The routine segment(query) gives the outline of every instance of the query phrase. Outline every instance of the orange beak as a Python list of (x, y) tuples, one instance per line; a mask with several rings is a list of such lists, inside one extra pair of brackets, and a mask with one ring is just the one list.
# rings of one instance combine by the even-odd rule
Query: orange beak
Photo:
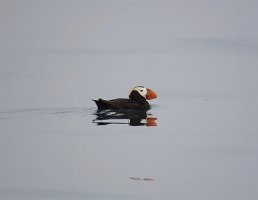
[(148, 88), (147, 87), (147, 92), (146, 99), (149, 100), (157, 98), (157, 96), (156, 92), (155, 92), (152, 90)]

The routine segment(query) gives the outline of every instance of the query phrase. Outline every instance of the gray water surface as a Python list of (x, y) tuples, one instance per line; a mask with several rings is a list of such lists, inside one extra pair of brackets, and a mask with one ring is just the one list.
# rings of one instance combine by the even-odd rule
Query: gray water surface
[[(168, 1), (164, 0), (154, 1), (137, 0), (133, 1), (81, 1), (41, 0), (7, 1), (0, 1), (0, 192), (0, 199), (23, 200), (34, 199), (79, 199), (102, 200), (112, 199), (167, 200), (175, 199), (180, 200), (190, 199), (207, 200), (253, 200), (258, 198), (258, 131), (258, 28), (257, 24), (258, 16), (256, 1)], [(152, 109), (146, 113), (135, 118), (135, 113), (98, 113), (92, 99), (100, 98), (109, 99), (120, 97), (127, 97), (129, 89), (137, 85), (143, 85), (152, 89), (158, 93), (158, 99), (151, 101)], [(149, 118), (156, 119), (156, 126), (150, 126)]]
[[(257, 138), (255, 120), (256, 111), (249, 110), (242, 106), (249, 103), (244, 100), (204, 98), (185, 98), (175, 99), (164, 97), (167, 106), (155, 106), (151, 111), (157, 118), (157, 126), (153, 127), (141, 126), (134, 127), (128, 125), (128, 120), (122, 119), (112, 120), (122, 124), (111, 124), (99, 126), (92, 121), (97, 117), (95, 107), (31, 109), (7, 111), (0, 113), (1, 119), (1, 182), (0, 198), (5, 199), (122, 199), (169, 199), (173, 198), (182, 199), (194, 197), (200, 199), (204, 198), (215, 199), (240, 199), (248, 197), (250, 199), (256, 195), (257, 175)], [(129, 177), (142, 177), (154, 179), (153, 181), (137, 181), (129, 179)]]

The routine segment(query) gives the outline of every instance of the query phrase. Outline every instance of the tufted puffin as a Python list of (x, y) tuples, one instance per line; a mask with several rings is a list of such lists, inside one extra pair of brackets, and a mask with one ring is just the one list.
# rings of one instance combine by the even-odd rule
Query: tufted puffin
[(146, 101), (149, 100), (157, 98), (157, 94), (152, 90), (148, 88), (146, 88), (142, 86), (135, 86), (129, 93), (129, 99), (121, 98), (114, 99), (110, 100), (102, 100), (104, 99), (93, 100), (96, 104), (98, 108), (98, 110), (111, 109), (128, 109), (145, 110), (149, 110), (150, 108), (150, 104)]

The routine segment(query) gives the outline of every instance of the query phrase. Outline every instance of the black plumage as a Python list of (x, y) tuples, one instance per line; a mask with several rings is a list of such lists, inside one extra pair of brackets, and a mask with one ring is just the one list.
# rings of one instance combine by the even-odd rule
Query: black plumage
[(150, 105), (149, 104), (146, 100), (141, 102), (136, 100), (131, 99), (119, 98), (118, 99), (106, 100), (103, 99), (93, 100), (96, 104), (99, 110), (108, 109), (133, 109), (148, 110), (150, 109)]
[[(138, 87), (133, 88), (129, 95), (129, 99), (123, 98), (119, 98), (110, 100), (106, 100), (102, 99), (101, 98), (97, 100), (93, 100), (96, 104), (98, 108), (98, 110), (111, 109), (117, 110), (120, 109), (129, 109), (144, 110), (148, 110), (150, 109), (150, 105), (146, 99), (148, 95), (148, 100), (149, 99), (156, 98), (157, 96), (155, 92), (147, 88), (145, 88), (141, 86), (136, 86)], [(142, 92), (143, 90), (141, 89), (145, 89), (147, 93), (146, 94), (146, 95), (147, 96), (143, 96), (138, 92), (140, 91)], [(153, 98), (149, 97), (150, 94), (148, 92), (152, 93), (151, 95), (154, 95), (151, 97)]]

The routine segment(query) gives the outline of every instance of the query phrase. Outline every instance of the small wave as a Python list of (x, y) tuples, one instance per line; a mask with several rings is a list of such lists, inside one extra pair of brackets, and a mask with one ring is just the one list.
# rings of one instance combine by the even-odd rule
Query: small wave
[(74, 115), (72, 114), (81, 115), (91, 115), (94, 110), (93, 108), (83, 107), (63, 107), (59, 108), (31, 108), (8, 110), (4, 111), (0, 111), (0, 119), (4, 120), (12, 118), (26, 117), (31, 116), (53, 115)]

